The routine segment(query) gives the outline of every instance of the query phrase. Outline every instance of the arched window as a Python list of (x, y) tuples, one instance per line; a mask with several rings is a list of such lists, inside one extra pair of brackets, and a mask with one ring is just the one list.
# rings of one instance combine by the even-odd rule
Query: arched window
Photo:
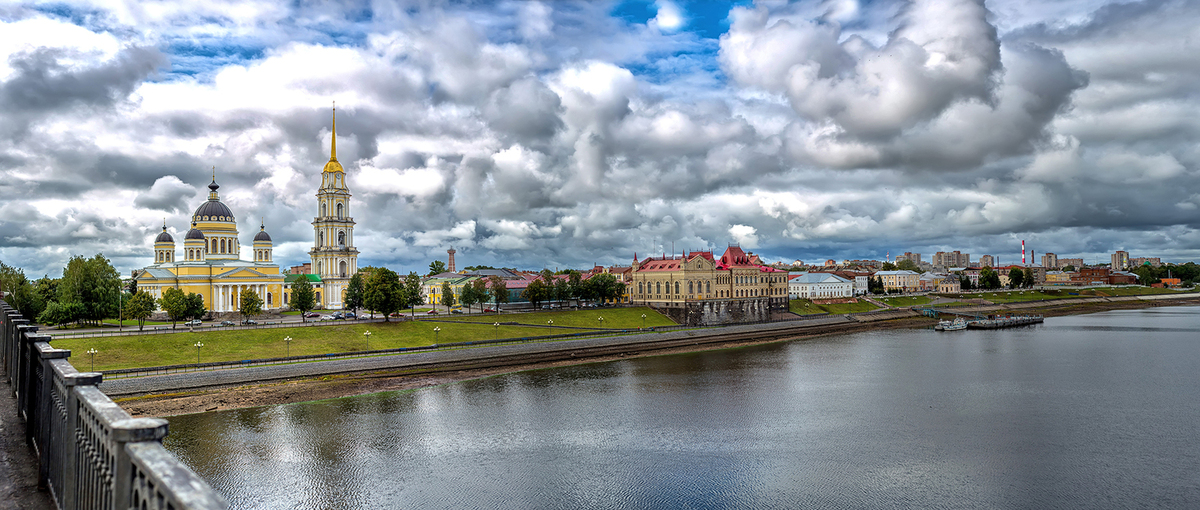
[(688, 283), (688, 293), (690, 294), (694, 294), (694, 282), (690, 281)]
[(315, 293), (315, 303), (319, 305), (322, 303), (321, 299), (321, 295), (319, 291)]
[(644, 282), (639, 282), (638, 287), (638, 293), (640, 294), (644, 294)]
[(675, 294), (680, 294), (681, 287), (680, 286), (680, 282), (675, 282), (674, 288), (675, 292)]
[[(345, 232), (343, 231), (339, 231), (338, 236), (338, 245), (340, 246), (344, 246), (346, 245), (345, 238)], [(340, 209), (340, 204), (339, 207)]]
[(343, 215), (343, 204), (339, 203), (338, 203), (336, 207), (336, 211), (338, 219), (342, 219)]
[(321, 206), (321, 212), (320, 216), (323, 217), (327, 216), (327, 213), (326, 204), (322, 203)]
[(319, 262), (317, 264), (317, 274), (319, 275), (323, 274), (322, 269), (322, 264), (323, 263)]
[(339, 265), (340, 271), (339, 270), (341, 278), (342, 277), (346, 277), (347, 275), (347, 265), (345, 261), (341, 261)]
[(272, 305), (272, 299), (273, 297), (271, 293), (267, 293), (266, 297), (266, 301), (267, 305)]
[(706, 287), (705, 293), (711, 293), (711, 283), (710, 281), (706, 281), (705, 284), (705, 289)]
[(661, 282), (656, 282), (657, 295), (658, 294), (662, 294), (662, 286)]
[(323, 231), (319, 233), (319, 239), (318, 246), (324, 246), (324, 233)]

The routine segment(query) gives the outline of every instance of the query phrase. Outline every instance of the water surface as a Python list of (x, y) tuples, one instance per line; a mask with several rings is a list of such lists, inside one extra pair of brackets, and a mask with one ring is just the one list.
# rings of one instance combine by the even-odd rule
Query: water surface
[(884, 507), (997, 508), (1200, 507), (1200, 307), (1175, 307), (1053, 318), (1039, 326), (985, 331), (887, 330), (756, 347), (619, 361), (518, 373), (418, 390), (171, 418), (167, 445), (239, 508), (872, 508)]

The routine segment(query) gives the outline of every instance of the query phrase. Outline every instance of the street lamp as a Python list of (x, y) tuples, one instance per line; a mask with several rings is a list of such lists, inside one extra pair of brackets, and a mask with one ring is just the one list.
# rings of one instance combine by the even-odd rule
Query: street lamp
[(548, 326), (552, 327), (553, 326), (553, 322), (552, 320), (548, 320), (547, 322)]
[(91, 369), (90, 371), (94, 372), (94, 357), (99, 351), (93, 348), (92, 348), (87, 351), (87, 352), (91, 357)]
[(201, 363), (200, 362), (200, 349), (205, 345), (201, 342), (197, 342), (197, 343), (193, 345), (197, 348), (197, 364)]
[(366, 350), (370, 351), (369, 350), (369, 339), (371, 335), (371, 333), (369, 330), (364, 332), (365, 342), (366, 346)]
[(598, 321), (600, 325), (600, 327), (603, 327), (603, 323), (604, 319), (603, 317), (598, 317)]
[(495, 322), (494, 325), (496, 338), (498, 339), (498, 328), (500, 324), (497, 322)]
[(435, 345), (438, 341), (438, 338), (440, 330), (440, 327), (438, 327), (434, 326), (436, 327), (432, 330), (435, 332)]
[(287, 336), (284, 338), (285, 344), (287, 347), (287, 356), (290, 357), (290, 343), (292, 340), (290, 336)]
[(646, 313), (641, 315), (642, 322), (643, 324), (642, 329), (645, 329), (645, 321), (647, 317)]

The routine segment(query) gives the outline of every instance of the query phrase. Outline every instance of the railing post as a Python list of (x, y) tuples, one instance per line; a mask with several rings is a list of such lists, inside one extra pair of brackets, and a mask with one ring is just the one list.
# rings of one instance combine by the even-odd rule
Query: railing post
[(0, 334), (0, 368), (3, 372), (3, 379), (11, 384), (12, 380), (10, 371), (11, 361), (11, 347), (13, 343), (13, 337), (15, 334), (15, 327), (12, 321), (20, 316), (4, 301), (0, 299)]
[(10, 320), (9, 337), (9, 342), (6, 349), (7, 361), (7, 375), (11, 388), (12, 395), (16, 396), (19, 379), (20, 354), (21, 336), (21, 326), (27, 326), (29, 321), (22, 318), (14, 312), (10, 313), (9, 317), (15, 317)]
[(116, 459), (114, 473), (113, 504), (112, 508), (117, 509), (131, 508), (133, 463), (128, 452), (124, 446), (129, 443), (151, 441), (160, 442), (167, 434), (168, 424), (166, 420), (154, 418), (131, 418), (116, 422), (112, 425)]
[(102, 380), (102, 374), (93, 372), (79, 373), (68, 363), (64, 363), (61, 380), (65, 410), (65, 420), (58, 432), (59, 437), (54, 439), (60, 442), (60, 456), (58, 460), (61, 471), (58, 481), (58, 501), (62, 509), (76, 509), (79, 504), (78, 472), (81, 463), (77, 456), (78, 450), (75, 446), (79, 411), (78, 393), (75, 387), (86, 386), (97, 386)]
[(37, 400), (30, 405), (34, 410), (34, 419), (27, 420), (26, 427), (27, 433), (32, 432), (33, 439), (37, 445), (39, 468), (38, 486), (40, 490), (47, 487), (51, 463), (58, 460), (51, 457), (51, 443), (54, 439), (51, 434), (54, 406), (51, 398), (55, 376), (50, 360), (67, 359), (70, 355), (70, 350), (52, 348), (49, 344), (50, 336), (38, 335), (39, 341), (33, 344), (37, 351), (38, 358), (37, 362), (41, 377), (35, 377), (31, 384), (39, 384), (38, 389), (29, 393)]
[(18, 414), (28, 420), (26, 402), (29, 388), (27, 379), (32, 376), (31, 361), (34, 357), (30, 336), (36, 338), (37, 326), (18, 325), (16, 360), (16, 369), (14, 385), (14, 394), (18, 400), (17, 404)]

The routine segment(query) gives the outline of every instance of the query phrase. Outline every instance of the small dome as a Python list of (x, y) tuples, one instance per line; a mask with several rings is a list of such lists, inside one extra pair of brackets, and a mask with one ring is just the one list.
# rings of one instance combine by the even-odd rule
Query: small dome
[(255, 235), (253, 241), (257, 242), (262, 241), (271, 242), (272, 240), (268, 233), (265, 232), (265, 226), (260, 226), (260, 232)]
[(155, 238), (155, 243), (160, 243), (164, 242), (169, 243), (174, 243), (174, 240), (170, 233), (168, 233), (164, 225), (162, 232)]
[(344, 169), (336, 159), (331, 158), (324, 167), (323, 172), (343, 172), (344, 174)]
[(194, 240), (192, 239), (204, 240), (205, 238), (204, 234), (200, 230), (196, 228), (196, 223), (192, 223), (192, 228), (187, 233), (184, 240)]

